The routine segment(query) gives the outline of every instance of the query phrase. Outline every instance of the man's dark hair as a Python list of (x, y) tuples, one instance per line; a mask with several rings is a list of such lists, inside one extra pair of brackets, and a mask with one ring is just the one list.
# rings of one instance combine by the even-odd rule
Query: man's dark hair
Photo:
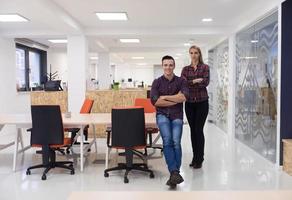
[(175, 66), (175, 61), (173, 57), (168, 55), (164, 56), (162, 59), (162, 64), (164, 60), (173, 60)]

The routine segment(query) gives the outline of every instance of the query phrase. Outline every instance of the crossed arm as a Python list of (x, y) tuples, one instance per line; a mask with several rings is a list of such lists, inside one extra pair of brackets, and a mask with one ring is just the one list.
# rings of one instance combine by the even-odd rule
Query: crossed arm
[(182, 103), (182, 102), (186, 101), (186, 99), (185, 95), (181, 92), (178, 93), (174, 95), (170, 95), (162, 96), (159, 97), (155, 104), (155, 106), (160, 107), (167, 107), (175, 105), (178, 103)]

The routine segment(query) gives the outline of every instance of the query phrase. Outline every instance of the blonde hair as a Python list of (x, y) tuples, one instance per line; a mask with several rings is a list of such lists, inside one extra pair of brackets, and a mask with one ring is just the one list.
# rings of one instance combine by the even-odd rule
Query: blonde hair
[(189, 49), (189, 53), (191, 49), (194, 49), (198, 51), (199, 53), (199, 64), (204, 64), (203, 58), (200, 47), (199, 47), (195, 45), (191, 46)]

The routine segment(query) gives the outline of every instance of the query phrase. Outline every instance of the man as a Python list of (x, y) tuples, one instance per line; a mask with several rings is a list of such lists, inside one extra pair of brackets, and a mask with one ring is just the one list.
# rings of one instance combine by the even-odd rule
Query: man
[(163, 150), (168, 169), (170, 173), (170, 177), (166, 184), (173, 188), (178, 184), (182, 183), (184, 180), (180, 173), (181, 162), (182, 154), (181, 145), (181, 141), (183, 122), (183, 102), (187, 99), (189, 92), (188, 88), (187, 83), (184, 79), (177, 76), (173, 73), (175, 66), (175, 60), (170, 56), (164, 56), (162, 59), (162, 65), (164, 73), (161, 77), (158, 78), (153, 81), (150, 95), (152, 103), (156, 108), (157, 112), (157, 122), (163, 142)]

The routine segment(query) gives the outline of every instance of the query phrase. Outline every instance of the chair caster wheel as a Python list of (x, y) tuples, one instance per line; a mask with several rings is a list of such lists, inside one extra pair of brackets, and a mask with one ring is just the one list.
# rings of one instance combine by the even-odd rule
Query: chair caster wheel
[(75, 171), (73, 170), (71, 170), (70, 174), (73, 175), (75, 174)]
[(104, 175), (104, 177), (109, 177), (109, 173), (105, 172)]
[(73, 164), (68, 164), (70, 165), (68, 166), (73, 168)]
[(47, 178), (45, 174), (43, 175), (42, 175), (41, 179), (43, 180), (47, 180), (45, 179)]
[(31, 175), (31, 174), (30, 170), (27, 170), (26, 173), (26, 175)]
[(70, 154), (70, 150), (66, 150), (66, 154), (69, 155)]
[(91, 151), (90, 147), (87, 151), (87, 152), (91, 152)]
[(124, 183), (129, 183), (129, 179), (126, 177), (124, 177)]
[(155, 178), (155, 175), (152, 173), (151, 172), (149, 177), (152, 179)]

